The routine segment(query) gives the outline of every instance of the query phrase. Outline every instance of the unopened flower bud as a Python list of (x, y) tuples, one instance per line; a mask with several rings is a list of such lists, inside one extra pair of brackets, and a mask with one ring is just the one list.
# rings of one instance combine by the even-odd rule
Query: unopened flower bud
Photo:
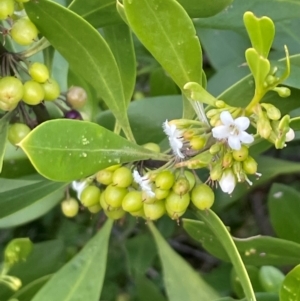
[(233, 161), (233, 157), (231, 152), (229, 152), (225, 153), (225, 154), (222, 161), (222, 166), (225, 168), (227, 168), (231, 166)]
[(193, 137), (190, 141), (190, 145), (193, 150), (200, 150), (205, 146), (206, 142), (206, 138), (202, 136), (197, 136)]
[(220, 115), (218, 114), (214, 115), (210, 120), (210, 122), (211, 126), (215, 127), (216, 126), (220, 124), (221, 124), (220, 117)]
[(216, 143), (217, 144), (213, 144), (210, 148), (209, 150), (210, 154), (214, 155), (218, 153), (219, 152), (221, 148), (220, 144)]
[(219, 114), (219, 110), (215, 109), (213, 109), (209, 110), (206, 114), (206, 115), (209, 119), (218, 114)]
[(262, 138), (268, 139), (272, 131), (272, 127), (271, 127), (269, 119), (267, 117), (264, 112), (262, 112), (259, 115), (257, 122), (257, 130), (259, 134)]
[(227, 105), (226, 104), (225, 102), (221, 100), (217, 100), (215, 104), (217, 108), (223, 108)]
[(235, 175), (237, 175), (237, 176), (241, 173), (242, 169), (242, 163), (237, 161), (234, 161), (232, 168)]
[(277, 92), (280, 97), (285, 98), (290, 96), (291, 92), (289, 88), (285, 87), (276, 87), (272, 90), (276, 92)]
[(295, 137), (295, 133), (293, 129), (291, 127), (288, 132), (286, 134), (285, 141), (287, 142), (292, 141)]
[(267, 85), (267, 86), (271, 86), (272, 85), (276, 82), (276, 78), (272, 75), (268, 75), (265, 80), (265, 81)]
[(281, 116), (281, 114), (280, 110), (273, 105), (271, 104), (265, 103), (263, 103), (260, 105), (266, 109), (267, 117), (268, 115), (269, 119), (274, 120), (279, 120)]
[(257, 171), (257, 162), (250, 156), (247, 157), (249, 158), (245, 158), (247, 159), (243, 161), (242, 165), (243, 169), (246, 172), (244, 173), (251, 174), (255, 174)]
[(217, 163), (217, 164), (213, 166), (210, 172), (210, 177), (212, 181), (215, 181), (220, 179), (222, 175), (223, 172), (222, 165), (221, 163)]
[(195, 129), (187, 129), (189, 130), (185, 130), (183, 134), (183, 139), (186, 140), (191, 140), (196, 134), (197, 130)]

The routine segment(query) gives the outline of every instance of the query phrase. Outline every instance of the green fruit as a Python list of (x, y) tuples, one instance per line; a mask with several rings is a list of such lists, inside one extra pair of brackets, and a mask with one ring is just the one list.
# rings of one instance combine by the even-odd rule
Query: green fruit
[(144, 203), (151, 204), (156, 202), (157, 200), (155, 196), (154, 194), (154, 196), (150, 196), (149, 193), (148, 193), (144, 191), (142, 191), (142, 199)]
[(0, 109), (6, 111), (10, 111), (14, 109), (22, 98), (23, 96), (23, 86), (22, 82), (18, 79), (14, 77), (4, 77), (0, 79)]
[(112, 181), (113, 172), (106, 169), (99, 171), (96, 176), (96, 178), (97, 182), (98, 182), (104, 185), (109, 185), (113, 182)]
[(160, 153), (161, 149), (160, 151), (160, 147), (159, 145), (155, 143), (150, 142), (148, 143), (147, 143), (143, 145), (142, 146), (147, 149), (157, 153)]
[(20, 123), (16, 123), (12, 125), (11, 125), (8, 131), (8, 139), (11, 144), (15, 145), (19, 143), (29, 134), (31, 130), (27, 125)]
[(66, 99), (68, 103), (71, 107), (75, 109), (79, 109), (83, 107), (86, 103), (87, 99), (87, 94), (85, 90), (83, 88), (75, 86), (72, 86), (68, 91), (66, 97)]
[(175, 193), (179, 195), (183, 195), (187, 193), (190, 189), (190, 185), (189, 182), (185, 176), (179, 176), (177, 180), (175, 182), (172, 188), (172, 189)]
[(140, 217), (145, 218), (145, 215), (143, 207), (140, 209), (140, 210), (132, 212), (128, 212), (131, 213), (129, 214), (135, 217)]
[(165, 190), (158, 188), (156, 188), (154, 192), (155, 192), (155, 197), (157, 200), (161, 200), (166, 198), (169, 195), (170, 191), (171, 190)]
[(13, 25), (10, 32), (12, 39), (16, 42), (21, 45), (26, 46), (30, 45), (37, 37), (38, 35), (38, 31), (35, 25), (31, 22), (29, 18), (25, 17), (18, 19)]
[(113, 211), (106, 211), (104, 210), (105, 215), (111, 219), (116, 220), (117, 220), (121, 218), (125, 215), (126, 212), (121, 208), (118, 209)]
[(72, 198), (71, 198), (64, 200), (61, 204), (61, 209), (63, 213), (66, 217), (73, 217), (77, 215), (79, 210), (79, 205), (76, 199)]
[(32, 105), (36, 105), (40, 103), (44, 98), (45, 93), (42, 87), (38, 82), (31, 80), (24, 83), (24, 92), (22, 100), (27, 104)]
[(52, 101), (56, 99), (60, 94), (60, 89), (59, 85), (53, 78), (49, 78), (46, 82), (42, 84), (42, 86), (44, 90), (45, 93), (44, 100), (48, 101)]
[(105, 169), (105, 170), (112, 171), (114, 171), (122, 166), (121, 164), (117, 164), (115, 165), (110, 166), (106, 168)]
[(200, 150), (205, 146), (206, 142), (206, 141), (205, 137), (196, 136), (192, 138), (191, 137), (190, 143), (191, 149), (196, 150)]
[(39, 83), (45, 83), (49, 78), (49, 71), (46, 65), (43, 64), (38, 62), (33, 62), (35, 63), (31, 64), (28, 70), (29, 73), (33, 80), (34, 80)]
[(141, 210), (143, 208), (142, 193), (141, 191), (129, 191), (125, 196), (122, 201), (122, 206), (123, 210), (129, 212), (133, 212)]
[(100, 195), (101, 193), (100, 189), (96, 186), (92, 185), (88, 186), (82, 191), (82, 192), (80, 196), (80, 200), (82, 204), (86, 207), (89, 207), (99, 204)]
[(215, 196), (213, 191), (208, 185), (204, 184), (199, 184), (195, 186), (191, 193), (191, 200), (192, 202), (198, 209), (203, 210), (208, 209), (213, 205)]
[(169, 217), (173, 220), (178, 220), (186, 211), (186, 210), (179, 212), (174, 211), (167, 206), (166, 207), (166, 211)]
[(242, 145), (240, 149), (241, 150), (234, 150), (232, 153), (232, 157), (233, 155), (234, 160), (239, 161), (243, 161), (248, 157), (249, 153), (248, 148), (246, 146)]
[(103, 209), (105, 211), (109, 211), (111, 209), (109, 205), (106, 203), (105, 196), (104, 192), (100, 194), (100, 198), (99, 201), (100, 205)]
[(278, 294), (283, 281), (285, 277), (283, 273), (277, 268), (272, 266), (264, 266), (260, 268), (259, 275), (260, 282), (263, 289), (267, 292), (273, 293), (277, 293)]
[(167, 207), (169, 212), (170, 211), (174, 213), (185, 212), (185, 211), (189, 205), (190, 201), (190, 197), (189, 193), (187, 193), (181, 196), (172, 191), (166, 199), (165, 203), (166, 209)]
[(187, 170), (184, 171), (184, 176), (185, 176), (189, 183), (189, 191), (191, 191), (194, 186), (196, 181), (194, 173)]
[(243, 170), (246, 172), (244, 173), (251, 174), (255, 174), (257, 171), (257, 163), (252, 157), (248, 156), (248, 157), (245, 161), (244, 160), (242, 164)]
[(130, 169), (126, 167), (120, 167), (113, 172), (112, 181), (113, 185), (117, 186), (118, 187), (125, 188), (131, 185), (133, 178), (132, 173)]
[(158, 201), (154, 202), (156, 203), (150, 204), (144, 203), (143, 206), (145, 217), (149, 220), (156, 220), (163, 216), (164, 215), (166, 211), (164, 201), (160, 201), (162, 200)]
[(172, 172), (168, 170), (164, 170), (157, 175), (155, 179), (155, 183), (156, 187), (161, 189), (168, 190), (172, 187), (175, 181), (175, 177), (173, 173)]
[(107, 187), (104, 192), (105, 198), (106, 203), (111, 207), (114, 208), (118, 208), (122, 206), (122, 201), (125, 196), (128, 192), (126, 188), (118, 187), (110, 185)]
[(14, 1), (12, 0), (0, 0), (0, 20), (4, 20), (8, 18), (8, 17), (13, 15), (14, 11)]
[(92, 213), (95, 214), (99, 212), (102, 208), (100, 204), (96, 204), (94, 205), (86, 208)]

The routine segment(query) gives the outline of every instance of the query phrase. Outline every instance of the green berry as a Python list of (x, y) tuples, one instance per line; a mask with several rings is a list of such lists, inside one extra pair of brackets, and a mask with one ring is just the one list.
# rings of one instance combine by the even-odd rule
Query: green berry
[(187, 170), (184, 171), (184, 176), (185, 176), (189, 183), (189, 191), (191, 191), (194, 186), (196, 181), (194, 173)]
[(24, 92), (22, 100), (27, 104), (32, 105), (36, 105), (40, 103), (44, 98), (45, 93), (44, 92), (43, 88), (40, 83), (37, 82), (33, 80), (31, 80), (24, 83)]
[(156, 202), (157, 200), (155, 196), (154, 194), (154, 196), (150, 196), (149, 193), (148, 193), (144, 191), (142, 191), (142, 199), (144, 203), (151, 204)]
[(191, 149), (196, 150), (200, 150), (205, 146), (206, 142), (206, 141), (205, 137), (195, 136), (191, 138), (190, 143)]
[(133, 178), (132, 173), (130, 169), (126, 167), (121, 167), (114, 171), (112, 178), (112, 184), (118, 187), (125, 188), (131, 185)]
[(164, 201), (160, 201), (162, 200), (158, 201), (154, 202), (156, 203), (150, 204), (144, 203), (143, 207), (145, 215), (145, 217), (149, 220), (156, 220), (163, 216), (164, 215), (166, 211)]
[(14, 11), (14, 1), (12, 0), (0, 0), (0, 20), (4, 20), (8, 18), (8, 17), (13, 15)]
[(99, 210), (100, 212), (102, 208), (100, 204), (95, 204), (95, 205), (87, 207), (87, 208), (91, 213), (95, 214), (99, 212)]
[(160, 147), (159, 145), (155, 143), (150, 142), (145, 144), (144, 143), (143, 147), (154, 152), (159, 153), (160, 153), (161, 149), (160, 151)]
[(68, 103), (71, 107), (75, 109), (79, 109), (83, 107), (86, 103), (87, 99), (87, 94), (85, 90), (83, 88), (75, 86), (72, 86), (68, 91), (66, 97), (66, 99)]
[(49, 71), (46, 65), (43, 64), (38, 62), (33, 62), (35, 63), (31, 64), (28, 70), (29, 73), (33, 80), (34, 80), (39, 83), (45, 83), (49, 78)]
[(125, 196), (122, 201), (122, 206), (123, 210), (129, 212), (133, 212), (141, 210), (143, 208), (142, 193), (141, 191), (129, 191)]
[(257, 171), (257, 162), (250, 156), (248, 156), (244, 162), (243, 160), (242, 167), (245, 172), (245, 173), (250, 174), (255, 174)]
[(61, 204), (61, 209), (63, 213), (66, 217), (73, 217), (77, 215), (79, 210), (79, 205), (76, 199), (72, 198), (71, 198), (64, 200)]
[(232, 153), (232, 157), (233, 155), (234, 160), (239, 161), (243, 161), (248, 157), (249, 153), (248, 148), (246, 146), (242, 145), (240, 149), (241, 150), (234, 150)]
[(97, 186), (91, 185), (89, 186), (87, 186), (82, 192), (80, 196), (80, 200), (82, 204), (86, 207), (90, 207), (95, 205), (99, 203), (100, 193), (101, 193), (99, 188)]
[(175, 182), (172, 188), (175, 193), (179, 195), (183, 195), (187, 193), (190, 189), (190, 185), (189, 182), (185, 176), (179, 176), (177, 180)]
[(52, 101), (56, 99), (60, 94), (60, 89), (59, 85), (53, 78), (49, 78), (46, 82), (42, 84), (45, 94), (44, 99), (47, 101)]
[(109, 185), (113, 182), (112, 181), (113, 172), (106, 169), (99, 171), (96, 176), (96, 180), (101, 184), (105, 185)]
[(107, 211), (111, 210), (110, 206), (106, 203), (105, 196), (105, 195), (106, 194), (102, 193), (101, 192), (99, 202), (101, 207), (102, 207), (104, 211)]
[(105, 200), (108, 205), (113, 208), (118, 208), (122, 206), (122, 201), (125, 196), (128, 192), (126, 188), (118, 187), (110, 185), (105, 189), (104, 193), (105, 195)]
[(145, 218), (145, 215), (143, 207), (140, 209), (140, 210), (132, 212), (128, 212), (131, 213), (129, 214), (135, 217), (141, 217)]
[(30, 133), (31, 129), (25, 124), (20, 123), (16, 123), (12, 125), (11, 125), (8, 131), (8, 139), (11, 144), (15, 145), (19, 143)]
[(118, 210), (110, 211), (106, 211), (104, 210), (105, 215), (111, 219), (116, 220), (117, 220), (123, 217), (125, 214), (126, 212), (121, 208), (116, 209)]
[(168, 170), (164, 170), (157, 175), (155, 179), (155, 183), (156, 187), (161, 189), (168, 190), (172, 187), (175, 181), (175, 177), (173, 173), (172, 172)]
[(161, 200), (166, 198), (169, 195), (170, 191), (171, 190), (165, 190), (158, 188), (156, 188), (154, 192), (155, 192), (155, 197), (157, 200)]
[(203, 210), (208, 209), (213, 205), (215, 196), (213, 191), (208, 185), (204, 184), (199, 184), (195, 186), (191, 193), (191, 200), (192, 202), (198, 209)]
[(37, 37), (38, 35), (38, 31), (35, 25), (31, 22), (29, 18), (25, 17), (18, 19), (13, 25), (10, 32), (12, 39), (16, 42), (21, 45), (26, 46), (30, 45)]
[(22, 98), (23, 96), (23, 86), (22, 82), (18, 79), (14, 77), (4, 77), (0, 79), (0, 109), (6, 111), (10, 111), (14, 109)]
[(165, 204), (168, 211), (172, 211), (174, 213), (185, 212), (185, 211), (189, 205), (190, 201), (190, 197), (189, 193), (182, 195), (181, 196), (176, 193), (172, 191), (166, 199)]

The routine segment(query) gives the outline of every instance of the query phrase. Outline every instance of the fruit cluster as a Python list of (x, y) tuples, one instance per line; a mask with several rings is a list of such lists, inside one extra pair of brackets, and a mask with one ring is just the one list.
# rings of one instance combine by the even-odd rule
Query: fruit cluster
[[(79, 192), (79, 197), (81, 204), (93, 213), (97, 213), (102, 209), (108, 218), (118, 219), (124, 216), (126, 212), (136, 217), (141, 217), (147, 220), (156, 220), (166, 214), (172, 219), (177, 221), (184, 214), (191, 202), (197, 209), (204, 210), (210, 208), (214, 201), (214, 194), (211, 188), (207, 185), (203, 183), (191, 172), (187, 170), (181, 169), (174, 171), (168, 169), (149, 171), (142, 177), (135, 166), (132, 171), (128, 166), (114, 165), (100, 171), (95, 176), (94, 181)], [(71, 198), (62, 202), (62, 210), (65, 215), (69, 217), (75, 216), (78, 212), (79, 206), (75, 199)]]
[[(2, 19), (2, 24), (0, 28), (3, 38), (3, 45), (0, 45), (0, 116), (10, 113), (10, 120), (11, 126), (8, 133), (8, 139), (12, 144), (16, 145), (38, 124), (50, 118), (45, 102), (50, 101), (57, 106), (65, 118), (74, 119), (82, 119), (81, 115), (77, 110), (81, 108), (85, 105), (87, 98), (85, 90), (80, 87), (71, 87), (66, 93), (62, 93), (59, 85), (54, 78), (50, 77), (50, 72), (47, 66), (40, 62), (32, 62), (28, 60), (28, 57), (43, 49), (34, 46), (42, 40), (38, 41), (38, 30), (26, 15), (22, 4), (30, 0), (0, 0), (0, 22)], [(23, 46), (29, 46), (34, 43), (34, 45), (19, 53), (7, 50), (4, 46), (6, 38), (10, 38), (16, 43)], [(31, 50), (36, 48), (36, 52)]]

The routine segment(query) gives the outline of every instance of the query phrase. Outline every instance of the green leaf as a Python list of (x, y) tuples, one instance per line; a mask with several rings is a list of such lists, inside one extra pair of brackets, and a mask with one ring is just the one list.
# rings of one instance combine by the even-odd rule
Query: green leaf
[(33, 247), (33, 245), (29, 238), (16, 238), (18, 239), (14, 239), (11, 241), (9, 243), (6, 247), (4, 253), (4, 263), (8, 268), (9, 269), (14, 265), (21, 261), (26, 261), (27, 258), (31, 252)]
[(285, 277), (283, 273), (277, 268), (272, 266), (262, 266), (259, 271), (259, 276), (261, 284), (264, 290), (264, 291), (274, 293), (279, 293), (279, 290)]
[(264, 56), (262, 57), (267, 58), (273, 42), (275, 34), (275, 27), (273, 22), (270, 18), (266, 17), (257, 18), (253, 13), (248, 11), (243, 16), (244, 23), (251, 41), (253, 48), (257, 51), (259, 55)]
[[(132, 130), (136, 139), (137, 143), (142, 144), (150, 142), (160, 143), (166, 136), (162, 129), (162, 125), (165, 120), (170, 120), (180, 118), (182, 113), (182, 100), (181, 96), (177, 95), (175, 96), (167, 96), (153, 97), (131, 102), (128, 109), (128, 114)], [(113, 129), (114, 123), (114, 119), (110, 111), (106, 111), (100, 113), (96, 119), (96, 122), (110, 129)]]
[(150, 280), (147, 277), (140, 275), (136, 278), (137, 295), (139, 299), (137, 300), (150, 301), (154, 301), (152, 300), (159, 301), (166, 301), (166, 300), (162, 294), (157, 286)]
[(233, 0), (216, 0), (212, 2), (213, 1), (199, 0), (177, 0), (192, 18), (204, 18), (212, 16), (217, 14), (220, 12), (233, 2)]
[(121, 22), (121, 19), (116, 9), (116, 1), (112, 0), (101, 0), (93, 1), (79, 0), (75, 0), (70, 3), (69, 9), (81, 16), (92, 25), (96, 28), (106, 26), (112, 24), (117, 24)]
[[(152, 223), (149, 223), (149, 227), (154, 237), (157, 247), (163, 269), (165, 287), (169, 300), (176, 301), (181, 301), (183, 300), (188, 301), (199, 300), (199, 296), (201, 296), (201, 301), (210, 301), (216, 299), (218, 295), (186, 262), (177, 254), (172, 249), (167, 243)], [(184, 274), (184, 281), (181, 280)]]
[(143, 44), (168, 73), (178, 86), (182, 89), (187, 82), (194, 82), (201, 83), (202, 63), (202, 57), (200, 45), (192, 21), (181, 6), (173, 0), (167, 0), (163, 1), (157, 0), (141, 0), (137, 1), (125, 0), (124, 2), (125, 12), (130, 26), (134, 32)]
[(69, 63), (72, 70), (81, 76), (95, 88), (97, 92), (103, 99), (116, 118), (127, 136), (133, 140), (126, 112), (126, 103), (124, 97), (122, 83), (117, 64), (113, 55), (107, 44), (96, 29), (80, 17), (71, 11), (51, 1), (41, 1), (39, 2), (27, 2), (25, 5), (26, 11), (31, 20), (35, 23), (39, 30), (49, 41), (66, 59)]
[[(270, 293), (256, 293), (255, 296), (257, 301), (279, 301), (278, 294)], [(231, 298), (232, 297), (226, 297), (219, 299), (213, 301), (248, 301), (247, 298), (239, 299), (239, 300)]]
[(251, 48), (247, 49), (245, 54), (248, 65), (252, 73), (255, 80), (255, 84), (256, 88), (257, 89), (261, 91), (263, 88), (264, 82), (267, 75), (269, 74), (270, 70), (270, 65), (269, 61), (261, 56), (260, 55), (254, 48)]
[(72, 120), (52, 120), (43, 123), (32, 131), (19, 145), (25, 152), (39, 173), (45, 177), (57, 181), (69, 181), (89, 176), (106, 167), (116, 164), (148, 159), (167, 160), (169, 157), (163, 154), (154, 153), (125, 139), (94, 123)]
[(103, 29), (105, 38), (116, 60), (119, 69), (123, 87), (124, 91), (124, 95), (127, 106), (129, 105), (135, 87), (136, 77), (136, 61), (133, 42), (131, 32), (129, 28), (125, 23), (115, 25), (107, 26)]
[(85, 246), (82, 250), (58, 271), (34, 297), (31, 301), (52, 301), (54, 296), (56, 301), (83, 300), (95, 301), (99, 300), (105, 273), (108, 243), (113, 221), (109, 219), (102, 228)]
[(8, 132), (9, 124), (9, 122), (11, 118), (14, 113), (14, 111), (12, 111), (10, 112), (5, 114), (0, 120), (0, 172), (1, 174), (3, 164), (3, 160), (5, 152), (6, 145)]
[(285, 278), (281, 287), (280, 294), (280, 300), (283, 301), (288, 301), (286, 300), (293, 301), (299, 301), (300, 299), (300, 265), (298, 265), (288, 273)]
[[(27, 185), (22, 187), (18, 187), (1, 192), (0, 193), (0, 205), (1, 209), (0, 214), (0, 218), (7, 217), (13, 214), (20, 212), (20, 210), (28, 210), (33, 205), (41, 201), (51, 195), (56, 194), (57, 190), (61, 192), (61, 189), (67, 185), (64, 183), (59, 183), (51, 182), (47, 180), (37, 182), (35, 181), (27, 181), (28, 183)], [(0, 184), (2, 180), (1, 179)]]
[[(285, 240), (266, 236), (255, 236), (244, 239), (233, 238), (235, 243), (244, 263), (248, 265), (260, 266), (265, 265), (288, 265), (297, 264), (300, 259), (300, 244)], [(183, 219), (183, 224), (184, 228), (191, 237), (202, 244), (205, 249), (214, 256), (222, 260), (229, 261), (229, 258), (219, 240), (204, 222), (186, 219)]]
[(285, 185), (279, 184), (273, 184), (268, 196), (268, 206), (270, 217), (271, 222), (274, 229), (277, 235), (281, 238), (299, 243), (300, 243), (299, 231), (300, 223), (299, 217), (300, 213), (300, 193), (293, 188)]

